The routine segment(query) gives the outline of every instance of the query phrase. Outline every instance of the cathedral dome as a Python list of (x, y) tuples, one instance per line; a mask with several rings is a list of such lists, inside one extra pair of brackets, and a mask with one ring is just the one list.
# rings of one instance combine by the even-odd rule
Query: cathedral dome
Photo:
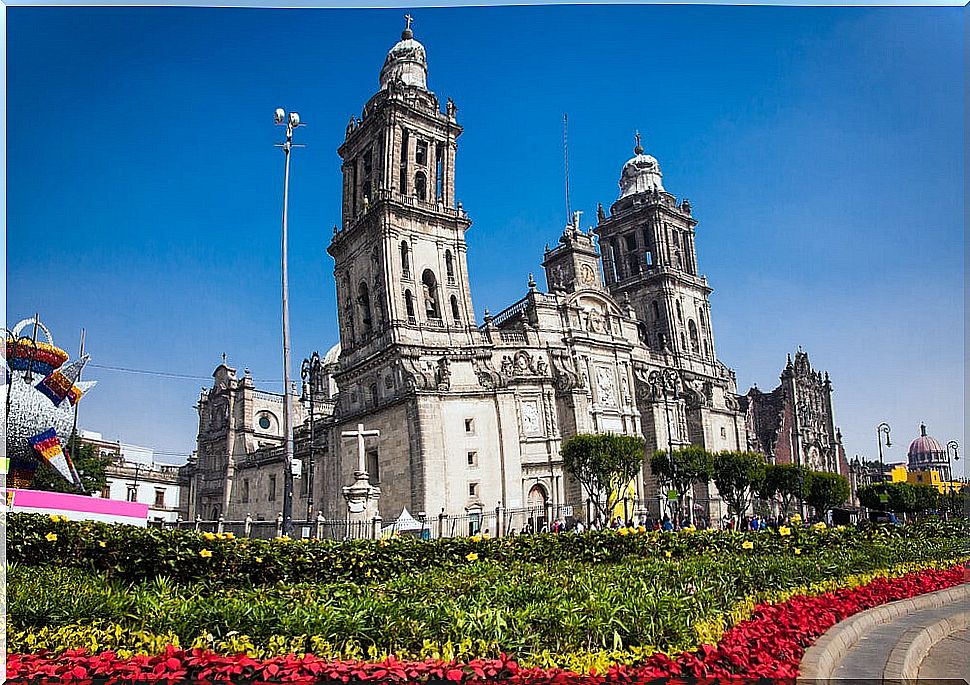
[(925, 468), (929, 465), (944, 463), (946, 462), (945, 450), (939, 441), (932, 437), (927, 435), (925, 424), (921, 424), (921, 435), (910, 443), (908, 454), (908, 460), (911, 467), (918, 468)]
[(653, 190), (665, 192), (662, 183), (662, 173), (658, 161), (653, 156), (645, 154), (640, 142), (640, 136), (637, 132), (636, 139), (635, 156), (624, 164), (619, 182), (620, 192), (620, 198), (639, 193)]
[(323, 362), (323, 366), (326, 367), (337, 364), (341, 353), (341, 344), (338, 342), (330, 348), (324, 357)]
[(413, 32), (410, 28), (410, 16), (407, 27), (402, 33), (402, 39), (390, 49), (380, 74), (380, 81), (381, 89), (386, 89), (391, 82), (399, 79), (407, 86), (414, 86), (426, 90), (427, 68), (427, 61), (425, 47), (413, 37)]

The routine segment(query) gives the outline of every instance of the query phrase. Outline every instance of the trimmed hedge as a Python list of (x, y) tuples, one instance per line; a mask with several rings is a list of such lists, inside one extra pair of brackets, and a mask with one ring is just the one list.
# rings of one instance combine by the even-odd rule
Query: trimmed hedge
[(961, 541), (969, 552), (970, 523), (964, 519), (948, 522), (934, 520), (906, 527), (876, 526), (860, 532), (850, 528), (792, 527), (786, 536), (777, 531), (742, 533), (715, 530), (673, 533), (618, 531), (592, 531), (581, 534), (545, 534), (496, 538), (453, 538), (425, 541), (403, 538), (391, 540), (312, 541), (239, 539), (228, 535), (72, 521), (60, 517), (31, 514), (7, 515), (7, 562), (29, 566), (47, 564), (87, 569), (105, 577), (137, 582), (163, 576), (182, 584), (203, 581), (228, 588), (279, 583), (375, 582), (426, 569), (465, 565), (472, 558), (503, 563), (520, 562), (544, 563), (563, 560), (585, 563), (617, 563), (628, 557), (686, 559), (707, 555), (749, 554), (759, 556), (791, 555), (795, 549), (808, 556), (824, 550), (854, 550), (876, 542), (898, 539), (922, 540), (929, 547)]

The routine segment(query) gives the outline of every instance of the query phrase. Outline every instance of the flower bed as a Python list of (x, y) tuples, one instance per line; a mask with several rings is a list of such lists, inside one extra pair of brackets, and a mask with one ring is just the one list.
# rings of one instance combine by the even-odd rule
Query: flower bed
[(27, 655), (13, 654), (8, 657), (8, 678), (16, 681), (59, 682), (95, 678), (122, 680), (191, 680), (211, 682), (235, 682), (252, 681), (312, 683), (332, 681), (397, 682), (446, 681), (460, 683), (508, 682), (513, 683), (621, 683), (673, 677), (714, 678), (726, 677), (794, 679), (804, 650), (833, 625), (858, 612), (881, 604), (965, 583), (966, 569), (961, 565), (943, 569), (928, 569), (893, 578), (878, 578), (855, 588), (843, 588), (813, 596), (797, 595), (779, 603), (755, 605), (751, 617), (726, 630), (717, 645), (703, 644), (698, 649), (669, 655), (657, 651), (639, 666), (616, 666), (605, 672), (583, 674), (556, 669), (524, 668), (508, 658), (470, 660), (464, 664), (431, 659), (409, 663), (390, 657), (379, 663), (325, 661), (312, 655), (297, 657), (293, 655), (260, 660), (244, 656), (220, 656), (200, 649), (185, 651), (170, 646), (156, 655), (123, 659), (113, 652), (90, 654), (82, 650), (53, 655), (43, 652)]

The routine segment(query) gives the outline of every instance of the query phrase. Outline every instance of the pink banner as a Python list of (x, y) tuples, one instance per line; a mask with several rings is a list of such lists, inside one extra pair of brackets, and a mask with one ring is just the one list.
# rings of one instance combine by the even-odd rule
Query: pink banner
[(14, 496), (12, 506), (13, 510), (36, 509), (48, 513), (64, 513), (93, 514), (102, 516), (119, 517), (147, 521), (149, 504), (115, 500), (81, 495), (22, 489), (11, 489)]

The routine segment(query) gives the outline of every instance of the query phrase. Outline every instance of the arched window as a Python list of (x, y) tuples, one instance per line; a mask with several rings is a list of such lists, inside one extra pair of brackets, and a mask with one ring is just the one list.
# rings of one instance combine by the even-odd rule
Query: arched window
[(652, 308), (653, 317), (654, 321), (660, 321), (660, 313), (659, 306), (656, 300), (653, 300), (651, 304)]
[(361, 282), (358, 289), (358, 303), (360, 307), (361, 319), (366, 333), (372, 331), (372, 318), (368, 287), (365, 282)]
[(414, 296), (410, 290), (405, 290), (405, 297), (406, 315), (409, 323), (415, 323), (416, 321), (414, 303)]
[(698, 330), (693, 318), (688, 323), (688, 327), (692, 352), (696, 354), (699, 353), (699, 345)]
[(699, 311), (699, 317), (701, 328), (704, 329), (707, 327), (706, 318), (705, 313), (703, 307)]
[(445, 259), (447, 282), (452, 285), (455, 281), (454, 272), (454, 267), (452, 254), (450, 250), (446, 250), (445, 255)]
[(678, 322), (683, 323), (682, 309), (679, 301), (676, 301), (675, 306), (676, 304), (676, 311)]
[(426, 200), (427, 190), (427, 177), (424, 171), (420, 171), (415, 174), (415, 179), (414, 183), (415, 187), (414, 193), (417, 198), (422, 201)]
[(458, 301), (457, 297), (453, 294), (450, 299), (451, 309), (453, 319), (456, 324), (460, 323), (460, 317)]
[(687, 348), (685, 335), (682, 331), (680, 334), (681, 349), (686, 351)]
[(410, 278), (410, 250), (407, 241), (402, 241), (400, 245), (400, 256), (403, 274), (404, 278)]
[(427, 318), (432, 319), (441, 319), (440, 308), (438, 298), (438, 289), (436, 277), (430, 269), (426, 269), (423, 273), (422, 280), (425, 310)]

